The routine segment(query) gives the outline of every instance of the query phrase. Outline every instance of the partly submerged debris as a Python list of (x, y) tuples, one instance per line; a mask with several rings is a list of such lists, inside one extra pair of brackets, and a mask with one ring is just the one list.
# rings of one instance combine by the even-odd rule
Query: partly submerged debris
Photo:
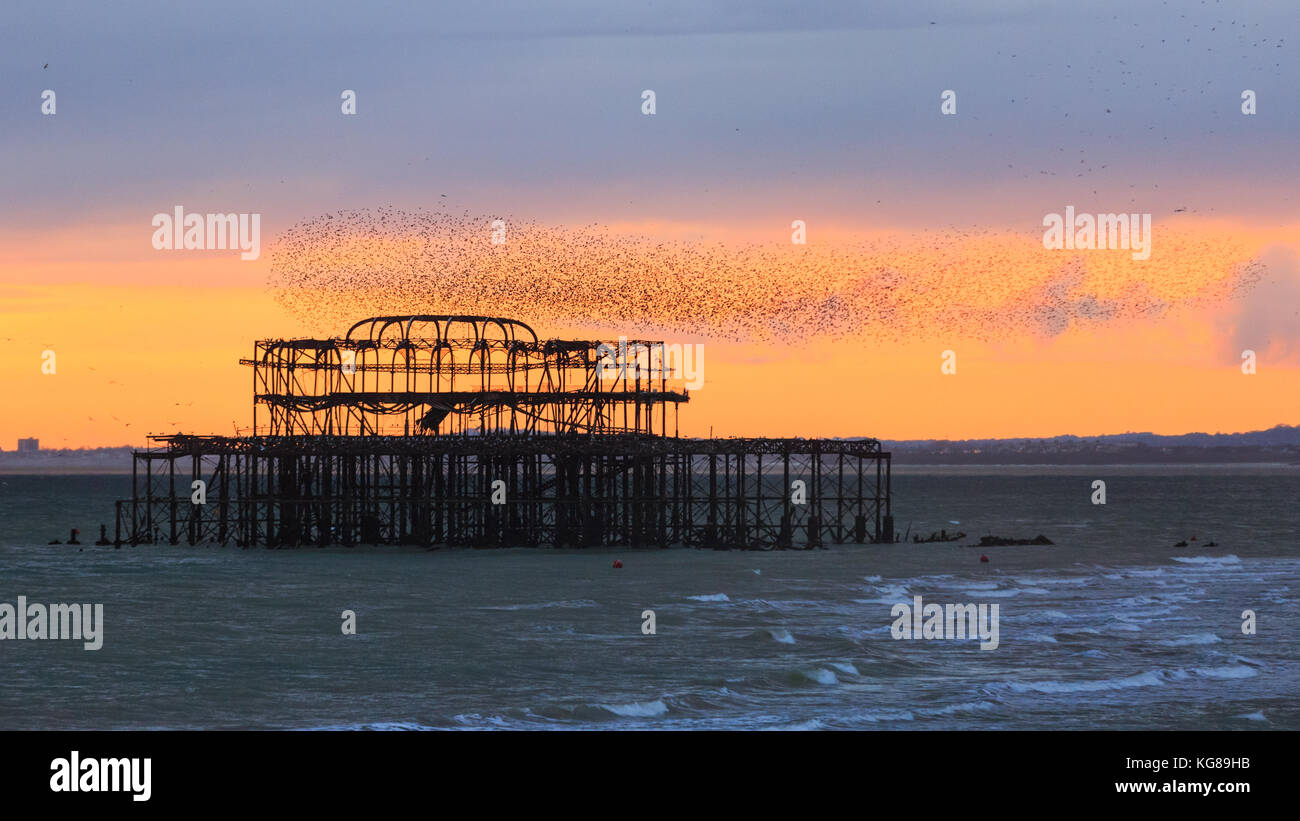
[(936, 533), (931, 533), (927, 538), (922, 538), (917, 534), (913, 535), (912, 543), (925, 543), (948, 542), (958, 541), (965, 538), (967, 534), (960, 532), (949, 534), (944, 529)]
[(988, 535), (981, 537), (978, 545), (969, 545), (982, 547), (1001, 546), (1038, 545), (1053, 545), (1054, 543), (1042, 534), (1040, 534), (1031, 539), (1018, 539)]

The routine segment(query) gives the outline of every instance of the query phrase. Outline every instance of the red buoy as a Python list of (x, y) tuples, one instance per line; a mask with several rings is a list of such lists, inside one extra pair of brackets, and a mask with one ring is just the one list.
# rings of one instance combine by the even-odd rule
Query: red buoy
[(622, 561), (616, 559), (613, 563), (613, 568), (618, 569), (623, 567)]
[(987, 556), (982, 554), (980, 558), (980, 562), (983, 563), (988, 563), (989, 561), (988, 557)]

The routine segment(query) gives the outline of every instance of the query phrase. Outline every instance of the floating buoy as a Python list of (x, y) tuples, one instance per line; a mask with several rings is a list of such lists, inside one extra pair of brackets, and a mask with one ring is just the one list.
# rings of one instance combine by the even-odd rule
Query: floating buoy
[(980, 562), (983, 563), (988, 563), (989, 561), (987, 555), (981, 554), (980, 558)]
[(613, 563), (613, 568), (618, 569), (623, 567), (622, 561), (616, 559)]

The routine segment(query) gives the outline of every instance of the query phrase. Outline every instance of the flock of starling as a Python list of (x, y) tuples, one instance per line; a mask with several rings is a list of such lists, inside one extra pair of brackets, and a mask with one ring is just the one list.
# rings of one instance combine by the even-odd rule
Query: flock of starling
[(1156, 317), (1179, 307), (1220, 300), (1260, 279), (1262, 265), (1252, 260), (1257, 250), (1216, 232), (1212, 236), (1169, 220), (1157, 226), (1151, 260), (1133, 260), (1129, 251), (1056, 251), (1043, 249), (1041, 234), (950, 229), (943, 232), (898, 233), (856, 242), (793, 244), (788, 234), (775, 230), (773, 242), (742, 245), (669, 241), (618, 233), (600, 226), (550, 227), (515, 219), (388, 208), (334, 212), (303, 221), (279, 236), (270, 250), (270, 285), (279, 301), (316, 333), (336, 335), (360, 318), (375, 315), (421, 313), (501, 316), (522, 320), (537, 329), (588, 328), (627, 333), (663, 333), (741, 342), (797, 342), (818, 337), (886, 340), (958, 338), (989, 340), (1053, 336), (1071, 325)]

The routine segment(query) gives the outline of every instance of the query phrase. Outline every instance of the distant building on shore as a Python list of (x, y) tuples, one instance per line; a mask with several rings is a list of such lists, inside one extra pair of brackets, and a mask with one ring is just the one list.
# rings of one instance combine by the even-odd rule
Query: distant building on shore
[(39, 451), (39, 438), (21, 438), (17, 440), (17, 453), (34, 453)]

